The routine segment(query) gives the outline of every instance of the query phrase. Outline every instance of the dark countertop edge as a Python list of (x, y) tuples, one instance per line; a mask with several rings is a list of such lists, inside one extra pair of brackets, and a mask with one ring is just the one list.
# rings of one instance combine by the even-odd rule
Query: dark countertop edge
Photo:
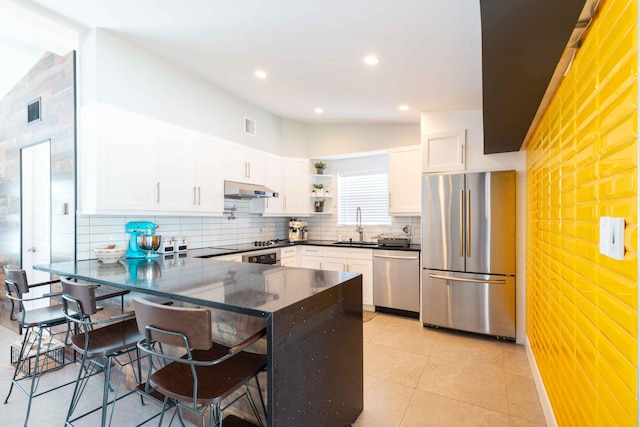
[[(85, 275), (75, 274), (72, 276), (82, 280), (114, 288), (127, 290), (132, 292), (153, 295), (162, 297), (165, 296), (151, 290), (147, 291), (144, 286), (132, 284), (131, 285), (121, 284), (115, 284), (109, 280)], [(258, 317), (267, 318), (274, 314), (270, 312), (244, 307), (229, 305), (213, 301), (208, 301), (206, 305), (212, 308), (222, 309), (226, 311), (237, 312), (237, 313), (250, 315)], [(196, 305), (202, 305), (203, 301), (197, 298), (194, 298), (187, 295), (176, 294), (172, 294), (171, 299)], [(45, 271), (62, 276), (70, 276), (69, 272), (51, 270), (47, 269), (41, 269), (40, 266), (34, 266), (35, 270)]]
[[(180, 293), (170, 292), (156, 289), (152, 287), (148, 288), (144, 285), (113, 282), (106, 278), (101, 278), (94, 275), (89, 275), (78, 272), (77, 268), (71, 268), (72, 265), (76, 267), (78, 263), (97, 263), (97, 260), (83, 260), (81, 261), (70, 261), (45, 265), (37, 265), (33, 267), (36, 270), (43, 271), (62, 276), (68, 276), (106, 286), (138, 293), (152, 295), (171, 299), (196, 305), (201, 305), (213, 308), (267, 319), (278, 313), (282, 308), (273, 311), (269, 311), (243, 306), (230, 304), (191, 296)], [(339, 278), (335, 284), (328, 287), (318, 294), (308, 295), (296, 302), (296, 304), (320, 294), (334, 287), (343, 285), (361, 274), (357, 273), (350, 273), (340, 272), (339, 274), (350, 277)], [(289, 268), (283, 267), (261, 266), (266, 268)], [(237, 265), (240, 263), (229, 262), (225, 262), (230, 265)], [(70, 267), (66, 269), (60, 269), (66, 265)], [(197, 260), (206, 263), (208, 260)], [(250, 264), (254, 266), (260, 266), (259, 264)]]
[(336, 248), (355, 248), (362, 249), (385, 250), (410, 251), (421, 251), (421, 245), (417, 244), (413, 244), (408, 247), (379, 246), (375, 245), (360, 245), (356, 242), (351, 245), (343, 244), (335, 244), (335, 241), (319, 240), (309, 240), (306, 242), (297, 242), (292, 245), (303, 245), (320, 246), (324, 246)]
[[(276, 249), (280, 249), (292, 246), (321, 246), (337, 248), (347, 248), (364, 249), (383, 250), (408, 251), (421, 252), (421, 245), (413, 244), (408, 247), (398, 247), (370, 245), (359, 245), (357, 242), (351, 245), (341, 244), (335, 244), (335, 241), (321, 240), (309, 240), (305, 242), (298, 242), (269, 246), (255, 247), (255, 249), (245, 250), (240, 250), (231, 248), (227, 249), (220, 247), (208, 247), (196, 249), (191, 249), (187, 252), (189, 257), (208, 257), (212, 258), (229, 255), (248, 253), (255, 251), (260, 251), (267, 250), (271, 248)], [(175, 253), (168, 253), (166, 254), (160, 254), (160, 256), (175, 256)]]

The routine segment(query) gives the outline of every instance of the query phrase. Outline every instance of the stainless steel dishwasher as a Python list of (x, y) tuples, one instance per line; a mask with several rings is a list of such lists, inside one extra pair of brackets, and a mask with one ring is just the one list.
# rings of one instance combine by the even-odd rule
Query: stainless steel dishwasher
[(373, 297), (376, 310), (415, 318), (419, 318), (420, 302), (420, 276), (419, 253), (411, 251), (385, 250), (373, 250)]

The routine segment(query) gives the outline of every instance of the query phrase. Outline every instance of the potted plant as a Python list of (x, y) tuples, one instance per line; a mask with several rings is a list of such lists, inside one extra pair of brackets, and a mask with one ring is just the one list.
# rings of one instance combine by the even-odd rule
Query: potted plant
[(326, 168), (326, 164), (323, 162), (319, 161), (314, 163), (314, 166), (316, 169), (317, 174), (324, 174), (324, 169)]
[(320, 184), (313, 184), (313, 189), (312, 193), (314, 193), (314, 195), (318, 195), (322, 196), (324, 193), (324, 186), (321, 182)]
[(316, 200), (314, 205), (315, 211), (316, 212), (323, 212), (324, 204), (325, 201), (323, 200)]

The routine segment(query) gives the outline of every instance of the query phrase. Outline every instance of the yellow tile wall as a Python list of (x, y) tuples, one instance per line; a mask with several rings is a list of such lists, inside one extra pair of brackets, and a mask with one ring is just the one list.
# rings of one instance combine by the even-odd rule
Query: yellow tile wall
[[(584, 38), (583, 44), (537, 128), (527, 148), (527, 335), (559, 426), (637, 426), (638, 294), (637, 247), (638, 217), (638, 83), (637, 0), (605, 0)], [(616, 216), (625, 218), (625, 258), (621, 262), (599, 254), (599, 216)]]

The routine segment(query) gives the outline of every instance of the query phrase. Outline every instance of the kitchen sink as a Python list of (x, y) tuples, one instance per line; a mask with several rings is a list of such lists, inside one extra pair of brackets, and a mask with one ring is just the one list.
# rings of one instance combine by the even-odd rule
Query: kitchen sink
[(376, 242), (368, 242), (348, 241), (339, 241), (332, 244), (337, 245), (341, 245), (362, 246), (376, 246), (379, 244)]

